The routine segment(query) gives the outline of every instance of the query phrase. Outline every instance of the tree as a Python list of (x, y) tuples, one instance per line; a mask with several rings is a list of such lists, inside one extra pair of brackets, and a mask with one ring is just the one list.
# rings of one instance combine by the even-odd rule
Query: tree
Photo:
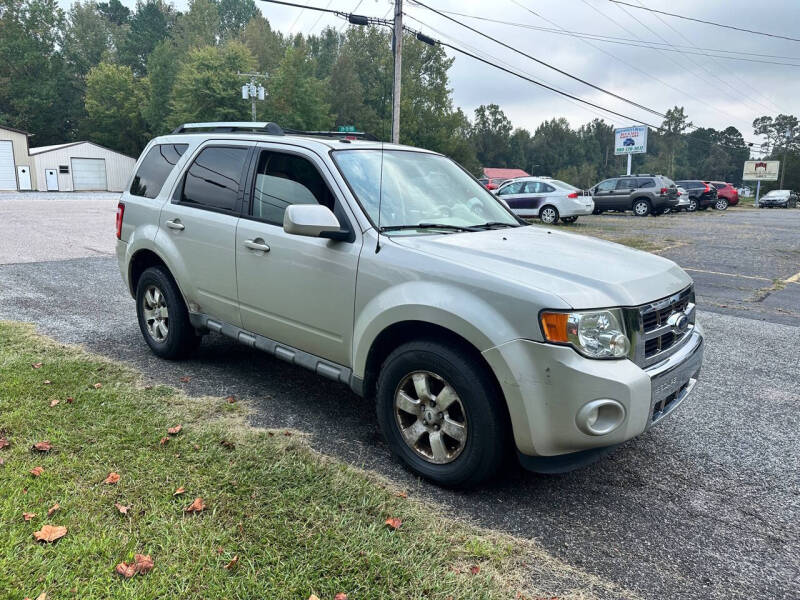
[(682, 135), (692, 125), (685, 113), (684, 108), (675, 106), (674, 108), (667, 110), (666, 116), (662, 124), (662, 128), (664, 131), (664, 141), (667, 155), (666, 174), (671, 178), (675, 178), (676, 162), (676, 157), (685, 150), (685, 141)]
[[(800, 149), (800, 138), (798, 130), (798, 118), (792, 115), (781, 114), (776, 117), (764, 116), (758, 118), (753, 121), (754, 134), (758, 135), (762, 135), (766, 137), (769, 145), (772, 149), (781, 148), (788, 148), (794, 151)], [(787, 141), (786, 135), (787, 131), (794, 133)]]
[(142, 113), (149, 130), (155, 135), (163, 134), (169, 131), (168, 119), (170, 114), (170, 101), (174, 84), (180, 64), (180, 53), (172, 41), (166, 40), (158, 44), (148, 58), (147, 69), (148, 88), (149, 94)]
[(513, 127), (510, 121), (498, 105), (493, 104), (479, 106), (475, 111), (475, 120), (473, 125), (471, 138), (476, 150), (477, 160), (485, 167), (503, 167), (507, 166), (508, 149)]
[(97, 4), (97, 9), (106, 19), (110, 23), (120, 26), (128, 23), (130, 16), (130, 10), (118, 0), (110, 0), (107, 2)]
[(315, 61), (316, 67), (315, 76), (319, 79), (324, 79), (330, 75), (333, 67), (339, 54), (340, 47), (343, 42), (343, 36), (335, 29), (331, 27), (327, 27), (318, 35), (313, 35), (309, 36), (307, 42), (309, 46), (311, 54)]
[(577, 133), (571, 129), (567, 120), (563, 118), (554, 118), (541, 124), (534, 132), (532, 148), (533, 155), (532, 160), (539, 165), (536, 169), (540, 174), (552, 176), (561, 169), (573, 165), (579, 165), (582, 158), (581, 143)]
[(223, 40), (229, 40), (234, 38), (240, 34), (250, 20), (261, 15), (260, 11), (256, 7), (254, 0), (214, 0), (216, 4), (220, 20), (220, 27), (219, 34)]
[(70, 9), (64, 44), (65, 54), (67, 61), (78, 76), (84, 78), (91, 68), (100, 63), (104, 56), (111, 48), (111, 24), (94, 2), (88, 0), (82, 3), (79, 1), (74, 3)]
[(319, 130), (328, 129), (332, 123), (329, 106), (325, 101), (325, 84), (314, 76), (316, 65), (311, 57), (307, 47), (304, 43), (298, 46), (290, 46), (286, 51), (283, 59), (268, 82), (269, 96), (267, 105), (270, 118), (285, 127), (300, 129)]
[(191, 0), (187, 12), (178, 16), (172, 37), (178, 50), (183, 54), (191, 49), (203, 46), (216, 44), (220, 25), (220, 19), (217, 6), (213, 0)]
[(239, 38), (256, 58), (258, 72), (271, 74), (275, 70), (282, 59), (286, 48), (286, 42), (281, 34), (271, 29), (269, 21), (259, 13), (249, 21), (240, 34)]
[(145, 144), (148, 137), (140, 109), (144, 102), (145, 95), (141, 82), (136, 80), (130, 67), (105, 63), (101, 63), (92, 69), (87, 76), (85, 105), (87, 116), (85, 128), (89, 138), (98, 143), (132, 156), (137, 156)]
[(226, 121), (249, 120), (249, 103), (241, 99), (240, 90), (243, 80), (236, 72), (253, 70), (255, 62), (253, 56), (243, 44), (234, 41), (222, 45), (199, 48), (191, 50), (179, 67), (171, 94), (169, 126), (173, 127), (185, 122), (204, 121)]
[(150, 54), (158, 43), (167, 38), (176, 18), (173, 8), (162, 0), (147, 0), (143, 2), (139, 0), (137, 4), (136, 12), (130, 20), (130, 29), (121, 44), (120, 50), (120, 61), (124, 64), (130, 66), (137, 76), (145, 75), (147, 59)]

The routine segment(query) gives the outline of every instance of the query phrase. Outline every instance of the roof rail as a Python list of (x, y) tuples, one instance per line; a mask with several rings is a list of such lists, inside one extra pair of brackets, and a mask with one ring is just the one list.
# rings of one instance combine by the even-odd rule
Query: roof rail
[(291, 129), (284, 129), (284, 134), (317, 137), (326, 137), (350, 139), (362, 139), (372, 141), (379, 141), (377, 137), (369, 133), (363, 132), (355, 132), (351, 131), (347, 132), (343, 131), (307, 131)]
[(205, 123), (186, 123), (179, 126), (170, 133), (175, 134), (189, 133), (200, 130), (209, 130), (213, 132), (229, 133), (230, 132), (256, 132), (282, 136), (285, 132), (280, 126), (273, 122), (209, 122)]

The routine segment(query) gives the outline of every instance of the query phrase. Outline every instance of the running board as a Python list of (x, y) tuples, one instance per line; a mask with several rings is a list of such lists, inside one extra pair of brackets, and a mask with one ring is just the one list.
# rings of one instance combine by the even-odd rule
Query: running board
[(197, 313), (189, 313), (190, 321), (195, 328), (202, 331), (209, 331), (222, 334), (250, 347), (263, 351), (291, 364), (300, 366), (328, 379), (353, 387), (352, 374), (351, 369), (324, 359), (312, 354), (240, 328), (214, 319), (205, 314)]

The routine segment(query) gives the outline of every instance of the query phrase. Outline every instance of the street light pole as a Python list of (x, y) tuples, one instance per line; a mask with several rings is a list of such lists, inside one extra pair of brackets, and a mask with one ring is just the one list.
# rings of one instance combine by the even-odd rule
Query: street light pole
[(399, 143), (400, 119), (401, 82), (402, 62), (403, 30), (402, 15), (402, 0), (395, 0), (393, 42), (394, 68), (391, 140), (394, 143)]

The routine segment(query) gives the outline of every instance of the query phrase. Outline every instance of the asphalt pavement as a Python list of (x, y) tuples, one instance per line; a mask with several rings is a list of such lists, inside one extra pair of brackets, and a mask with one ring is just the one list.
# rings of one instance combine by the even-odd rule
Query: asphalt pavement
[[(446, 491), (415, 479), (392, 458), (378, 431), (373, 407), (339, 385), (218, 336), (207, 336), (196, 358), (175, 364), (154, 358), (142, 340), (136, 323), (134, 304), (123, 285), (111, 251), (115, 197), (87, 196), (67, 210), (53, 210), (48, 200), (31, 200), (32, 205), (43, 203), (34, 222), (53, 238), (53, 248), (65, 248), (49, 215), (58, 215), (59, 226), (107, 241), (89, 244), (80, 257), (71, 242), (65, 257), (54, 249), (45, 260), (28, 261), (20, 239), (30, 235), (5, 218), (13, 198), (0, 196), (0, 274), (0, 318), (35, 322), (42, 333), (133, 365), (151, 379), (181, 388), (192, 394), (233, 395), (251, 405), (253, 425), (303, 430), (317, 450), (386, 476), (416, 496), (442, 503), (446, 511), (488, 528), (532, 539), (567, 563), (646, 598), (759, 598), (800, 599), (800, 317), (800, 309), (790, 271), (800, 272), (800, 210), (773, 217), (761, 211), (732, 211), (720, 218), (689, 215), (674, 218), (708, 219), (708, 223), (686, 221), (671, 228), (704, 230), (702, 245), (689, 241), (663, 253), (688, 268), (697, 282), (699, 314), (708, 338), (702, 377), (691, 397), (668, 419), (596, 464), (564, 476), (539, 476), (510, 466), (497, 482), (470, 493)], [(744, 244), (749, 228), (764, 228), (768, 220), (777, 219), (782, 232), (772, 237), (774, 248), (759, 234)], [(667, 227), (667, 218), (629, 220), (637, 227)], [(712, 258), (721, 247), (741, 258)], [(762, 255), (786, 257), (777, 268)], [(94, 223), (85, 213), (94, 210), (106, 216)], [(767, 287), (772, 288), (759, 303), (753, 294)], [(679, 252), (690, 246), (715, 252)], [(774, 304), (752, 309), (747, 304), (765, 304), (771, 297)], [(764, 277), (767, 281), (731, 276)]]

